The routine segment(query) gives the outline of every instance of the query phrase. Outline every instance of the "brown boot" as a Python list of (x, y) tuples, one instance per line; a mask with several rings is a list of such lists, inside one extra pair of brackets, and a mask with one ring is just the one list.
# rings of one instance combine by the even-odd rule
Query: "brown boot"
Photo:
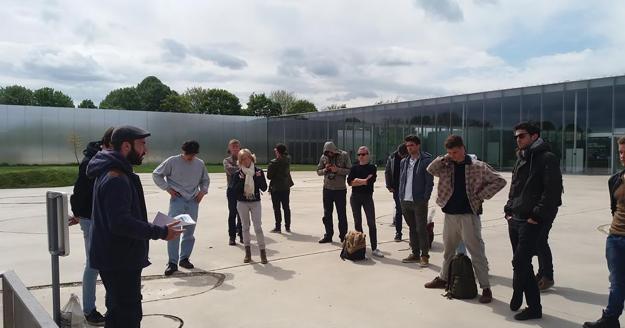
[(265, 249), (261, 249), (260, 252), (261, 263), (263, 264), (267, 264), (268, 262), (266, 254), (266, 250)]
[(443, 280), (438, 277), (435, 277), (433, 280), (425, 284), (424, 287), (426, 288), (435, 289), (433, 288), (440, 289), (446, 288), (447, 284), (447, 282)]
[[(483, 290), (482, 295), (479, 299), (479, 302), (482, 303), (491, 303), (493, 298), (492, 296), (492, 292), (490, 288), (486, 288), (484, 289)], [(512, 306), (511, 307), (512, 309)]]
[(251, 250), (250, 246), (245, 246), (245, 252), (244, 263), (250, 263), (251, 261)]

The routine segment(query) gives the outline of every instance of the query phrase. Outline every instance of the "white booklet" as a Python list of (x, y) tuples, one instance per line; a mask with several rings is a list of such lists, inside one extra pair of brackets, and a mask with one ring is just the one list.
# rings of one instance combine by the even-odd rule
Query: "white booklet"
[(153, 221), (153, 224), (157, 225), (162, 226), (166, 225), (175, 221), (180, 221), (180, 224), (177, 226), (181, 226), (183, 227), (189, 225), (193, 225), (197, 223), (187, 214), (181, 214), (174, 217), (173, 218), (159, 211)]

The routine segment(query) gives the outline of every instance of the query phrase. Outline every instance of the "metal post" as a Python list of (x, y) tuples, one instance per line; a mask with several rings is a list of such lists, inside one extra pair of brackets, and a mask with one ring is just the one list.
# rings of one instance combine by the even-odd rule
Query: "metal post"
[(59, 326), (61, 323), (60, 290), (59, 256), (67, 256), (69, 253), (69, 244), (67, 226), (67, 195), (63, 193), (48, 191), (46, 195), (49, 251), (51, 255), (52, 297), (53, 306), (52, 311), (53, 315), (53, 319)]
[(60, 288), (59, 265), (59, 255), (51, 255), (52, 271), (52, 290), (53, 312), (53, 320), (59, 325), (61, 324), (61, 320), (60, 297)]

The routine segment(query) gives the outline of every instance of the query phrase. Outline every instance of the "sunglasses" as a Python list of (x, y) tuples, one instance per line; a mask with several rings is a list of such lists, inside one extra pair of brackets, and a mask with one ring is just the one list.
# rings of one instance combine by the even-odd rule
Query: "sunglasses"
[(369, 154), (367, 153), (359, 153), (356, 155), (361, 156), (365, 156)]
[(526, 138), (524, 137), (530, 133), (521, 133), (519, 134), (514, 136), (515, 139), (521, 139)]

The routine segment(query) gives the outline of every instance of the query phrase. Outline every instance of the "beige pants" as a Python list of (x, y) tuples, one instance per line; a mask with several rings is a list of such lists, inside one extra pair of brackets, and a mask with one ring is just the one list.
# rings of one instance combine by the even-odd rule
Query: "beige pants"
[(472, 264), (479, 283), (481, 288), (490, 288), (488, 273), (488, 261), (485, 254), (485, 246), (481, 234), (481, 223), (480, 216), (472, 214), (462, 214), (458, 215), (450, 214), (445, 214), (443, 232), (444, 254), (444, 258), (440, 274), (440, 278), (444, 280), (448, 280), (448, 272), (450, 261), (456, 253), (456, 249), (462, 240), (471, 256)]
[(242, 223), (242, 230), (244, 245), (246, 246), (250, 246), (250, 226), (252, 222), (253, 224), (257, 242), (260, 249), (265, 249), (265, 244), (264, 235), (262, 230), (261, 213), (261, 201), (253, 201), (249, 202), (245, 201), (237, 201), (237, 211), (241, 219)]

